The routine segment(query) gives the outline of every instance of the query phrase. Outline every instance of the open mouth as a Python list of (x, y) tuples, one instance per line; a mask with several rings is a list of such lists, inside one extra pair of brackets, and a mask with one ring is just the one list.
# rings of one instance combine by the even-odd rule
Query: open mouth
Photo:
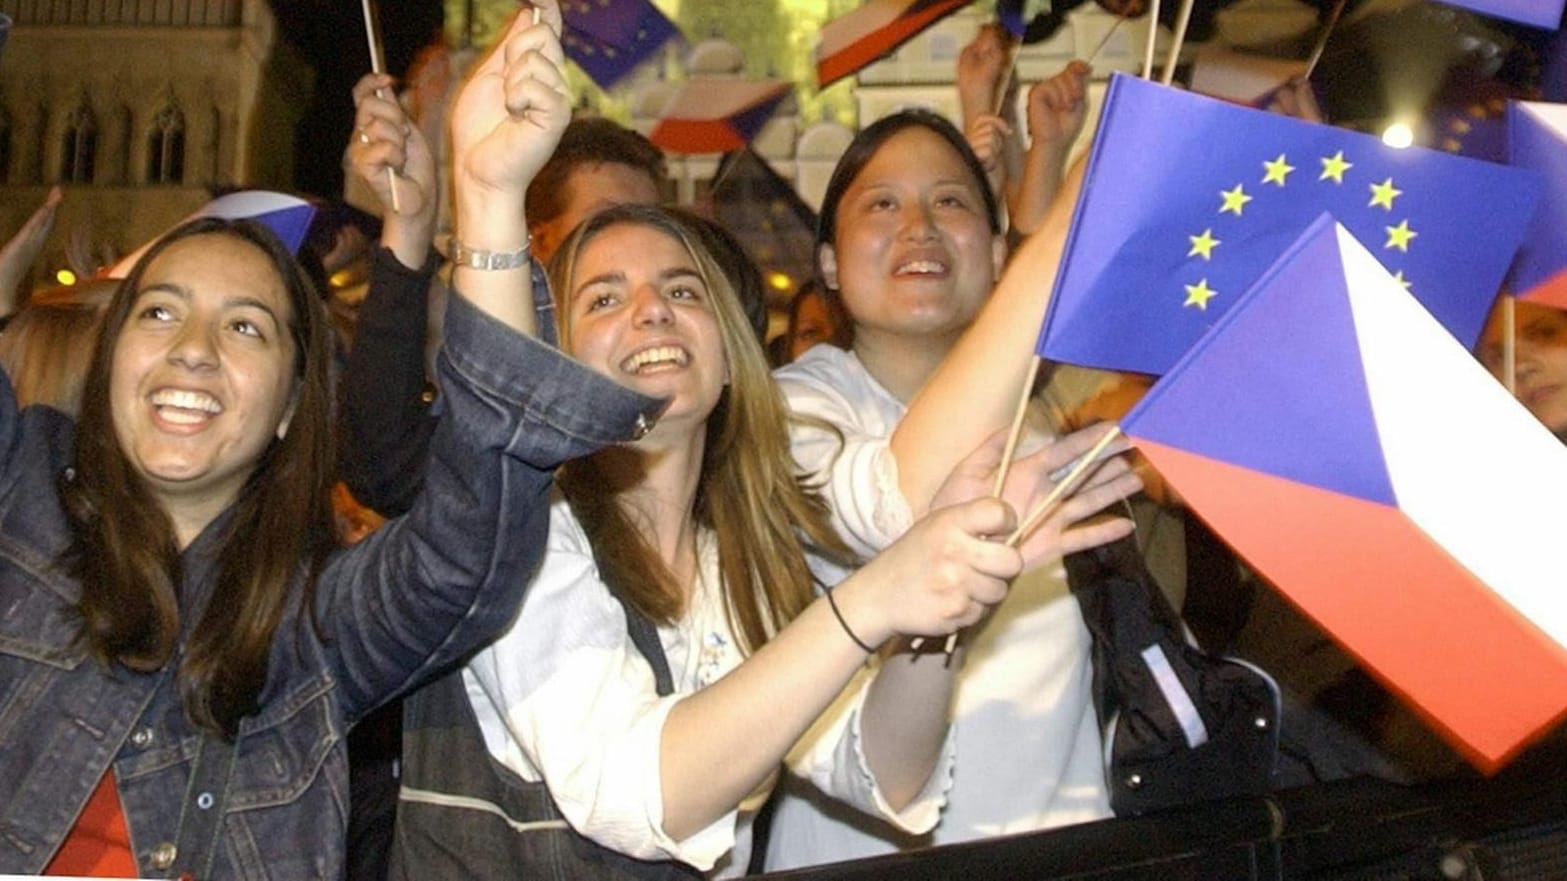
[(652, 347), (638, 351), (624, 360), (620, 366), (623, 371), (632, 374), (637, 374), (663, 368), (683, 367), (690, 363), (690, 355), (683, 347), (666, 345)]
[(223, 412), (223, 408), (216, 398), (208, 394), (196, 391), (173, 389), (160, 389), (151, 395), (150, 402), (156, 410), (160, 418), (174, 424), (195, 424), (210, 418)]
[(920, 259), (918, 260), (911, 260), (898, 265), (893, 273), (897, 276), (932, 277), (944, 277), (948, 271), (948, 266), (943, 261), (928, 259)]

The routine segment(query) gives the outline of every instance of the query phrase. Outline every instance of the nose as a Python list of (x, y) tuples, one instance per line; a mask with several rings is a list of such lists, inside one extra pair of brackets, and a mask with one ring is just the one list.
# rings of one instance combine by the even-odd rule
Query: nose
[(939, 233), (932, 213), (927, 206), (922, 203), (908, 204), (902, 211), (902, 233), (905, 238), (916, 241), (925, 241), (934, 240)]
[(673, 313), (669, 303), (658, 289), (646, 285), (638, 288), (634, 294), (633, 307), (633, 319), (636, 326), (659, 326), (671, 323), (673, 319)]
[(186, 320), (181, 327), (169, 350), (169, 361), (191, 370), (204, 370), (214, 368), (218, 362), (217, 348), (214, 336), (215, 331), (208, 323), (197, 320)]

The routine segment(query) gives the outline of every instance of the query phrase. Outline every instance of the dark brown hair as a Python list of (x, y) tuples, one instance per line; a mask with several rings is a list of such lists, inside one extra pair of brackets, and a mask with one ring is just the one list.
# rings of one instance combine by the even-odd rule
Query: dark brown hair
[[(84, 389), (77, 433), (75, 477), (64, 486), (63, 495), (77, 533), (72, 565), (81, 585), (81, 637), (97, 659), (145, 672), (162, 668), (182, 645), (177, 679), (187, 716), (198, 726), (233, 738), (241, 718), (255, 712), (278, 627), (293, 612), (308, 620), (316, 575), (332, 545), (329, 493), (332, 472), (328, 368), (330, 353), (327, 321), (312, 285), (288, 250), (269, 229), (253, 221), (206, 218), (179, 226), (149, 249), (120, 286), (105, 312)], [(291, 309), (287, 324), (295, 348), (295, 400), (288, 432), (265, 449), (229, 511), (216, 554), (215, 574), (204, 609), (182, 608), (179, 587), (182, 566), (172, 523), (122, 449), (114, 428), (109, 394), (114, 351), (137, 297), (146, 268), (173, 243), (202, 235), (227, 236), (250, 244), (269, 259), (287, 291)], [(182, 640), (182, 618), (200, 615)]]
[(591, 117), (572, 120), (565, 129), (557, 147), (528, 187), (525, 198), (525, 215), (530, 225), (549, 223), (565, 212), (568, 199), (565, 182), (578, 166), (611, 163), (627, 166), (646, 173), (656, 188), (662, 191), (667, 176), (663, 153), (644, 136), (609, 119)]

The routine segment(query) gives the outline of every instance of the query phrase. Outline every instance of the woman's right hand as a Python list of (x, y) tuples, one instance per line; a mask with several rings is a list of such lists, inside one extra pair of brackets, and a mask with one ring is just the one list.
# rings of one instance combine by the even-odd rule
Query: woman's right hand
[(852, 630), (874, 647), (895, 635), (940, 637), (977, 622), (1007, 595), (1009, 581), (1023, 570), (1023, 554), (1000, 541), (1016, 526), (1016, 515), (1010, 506), (996, 498), (982, 497), (934, 511), (919, 519), (905, 534), (834, 589), (834, 597)]

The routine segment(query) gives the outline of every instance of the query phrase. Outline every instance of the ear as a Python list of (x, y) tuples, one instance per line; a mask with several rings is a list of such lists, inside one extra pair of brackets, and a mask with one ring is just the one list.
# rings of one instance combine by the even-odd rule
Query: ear
[(276, 440), (282, 441), (286, 436), (297, 406), (299, 394), (299, 385), (297, 381), (289, 402), (283, 413), (276, 430)]
[(834, 245), (824, 244), (818, 248), (817, 256), (819, 269), (824, 283), (829, 289), (839, 290), (838, 277), (838, 270)]
[(1005, 267), (1008, 254), (1008, 249), (1005, 235), (997, 234), (992, 236), (993, 277), (999, 280)]

